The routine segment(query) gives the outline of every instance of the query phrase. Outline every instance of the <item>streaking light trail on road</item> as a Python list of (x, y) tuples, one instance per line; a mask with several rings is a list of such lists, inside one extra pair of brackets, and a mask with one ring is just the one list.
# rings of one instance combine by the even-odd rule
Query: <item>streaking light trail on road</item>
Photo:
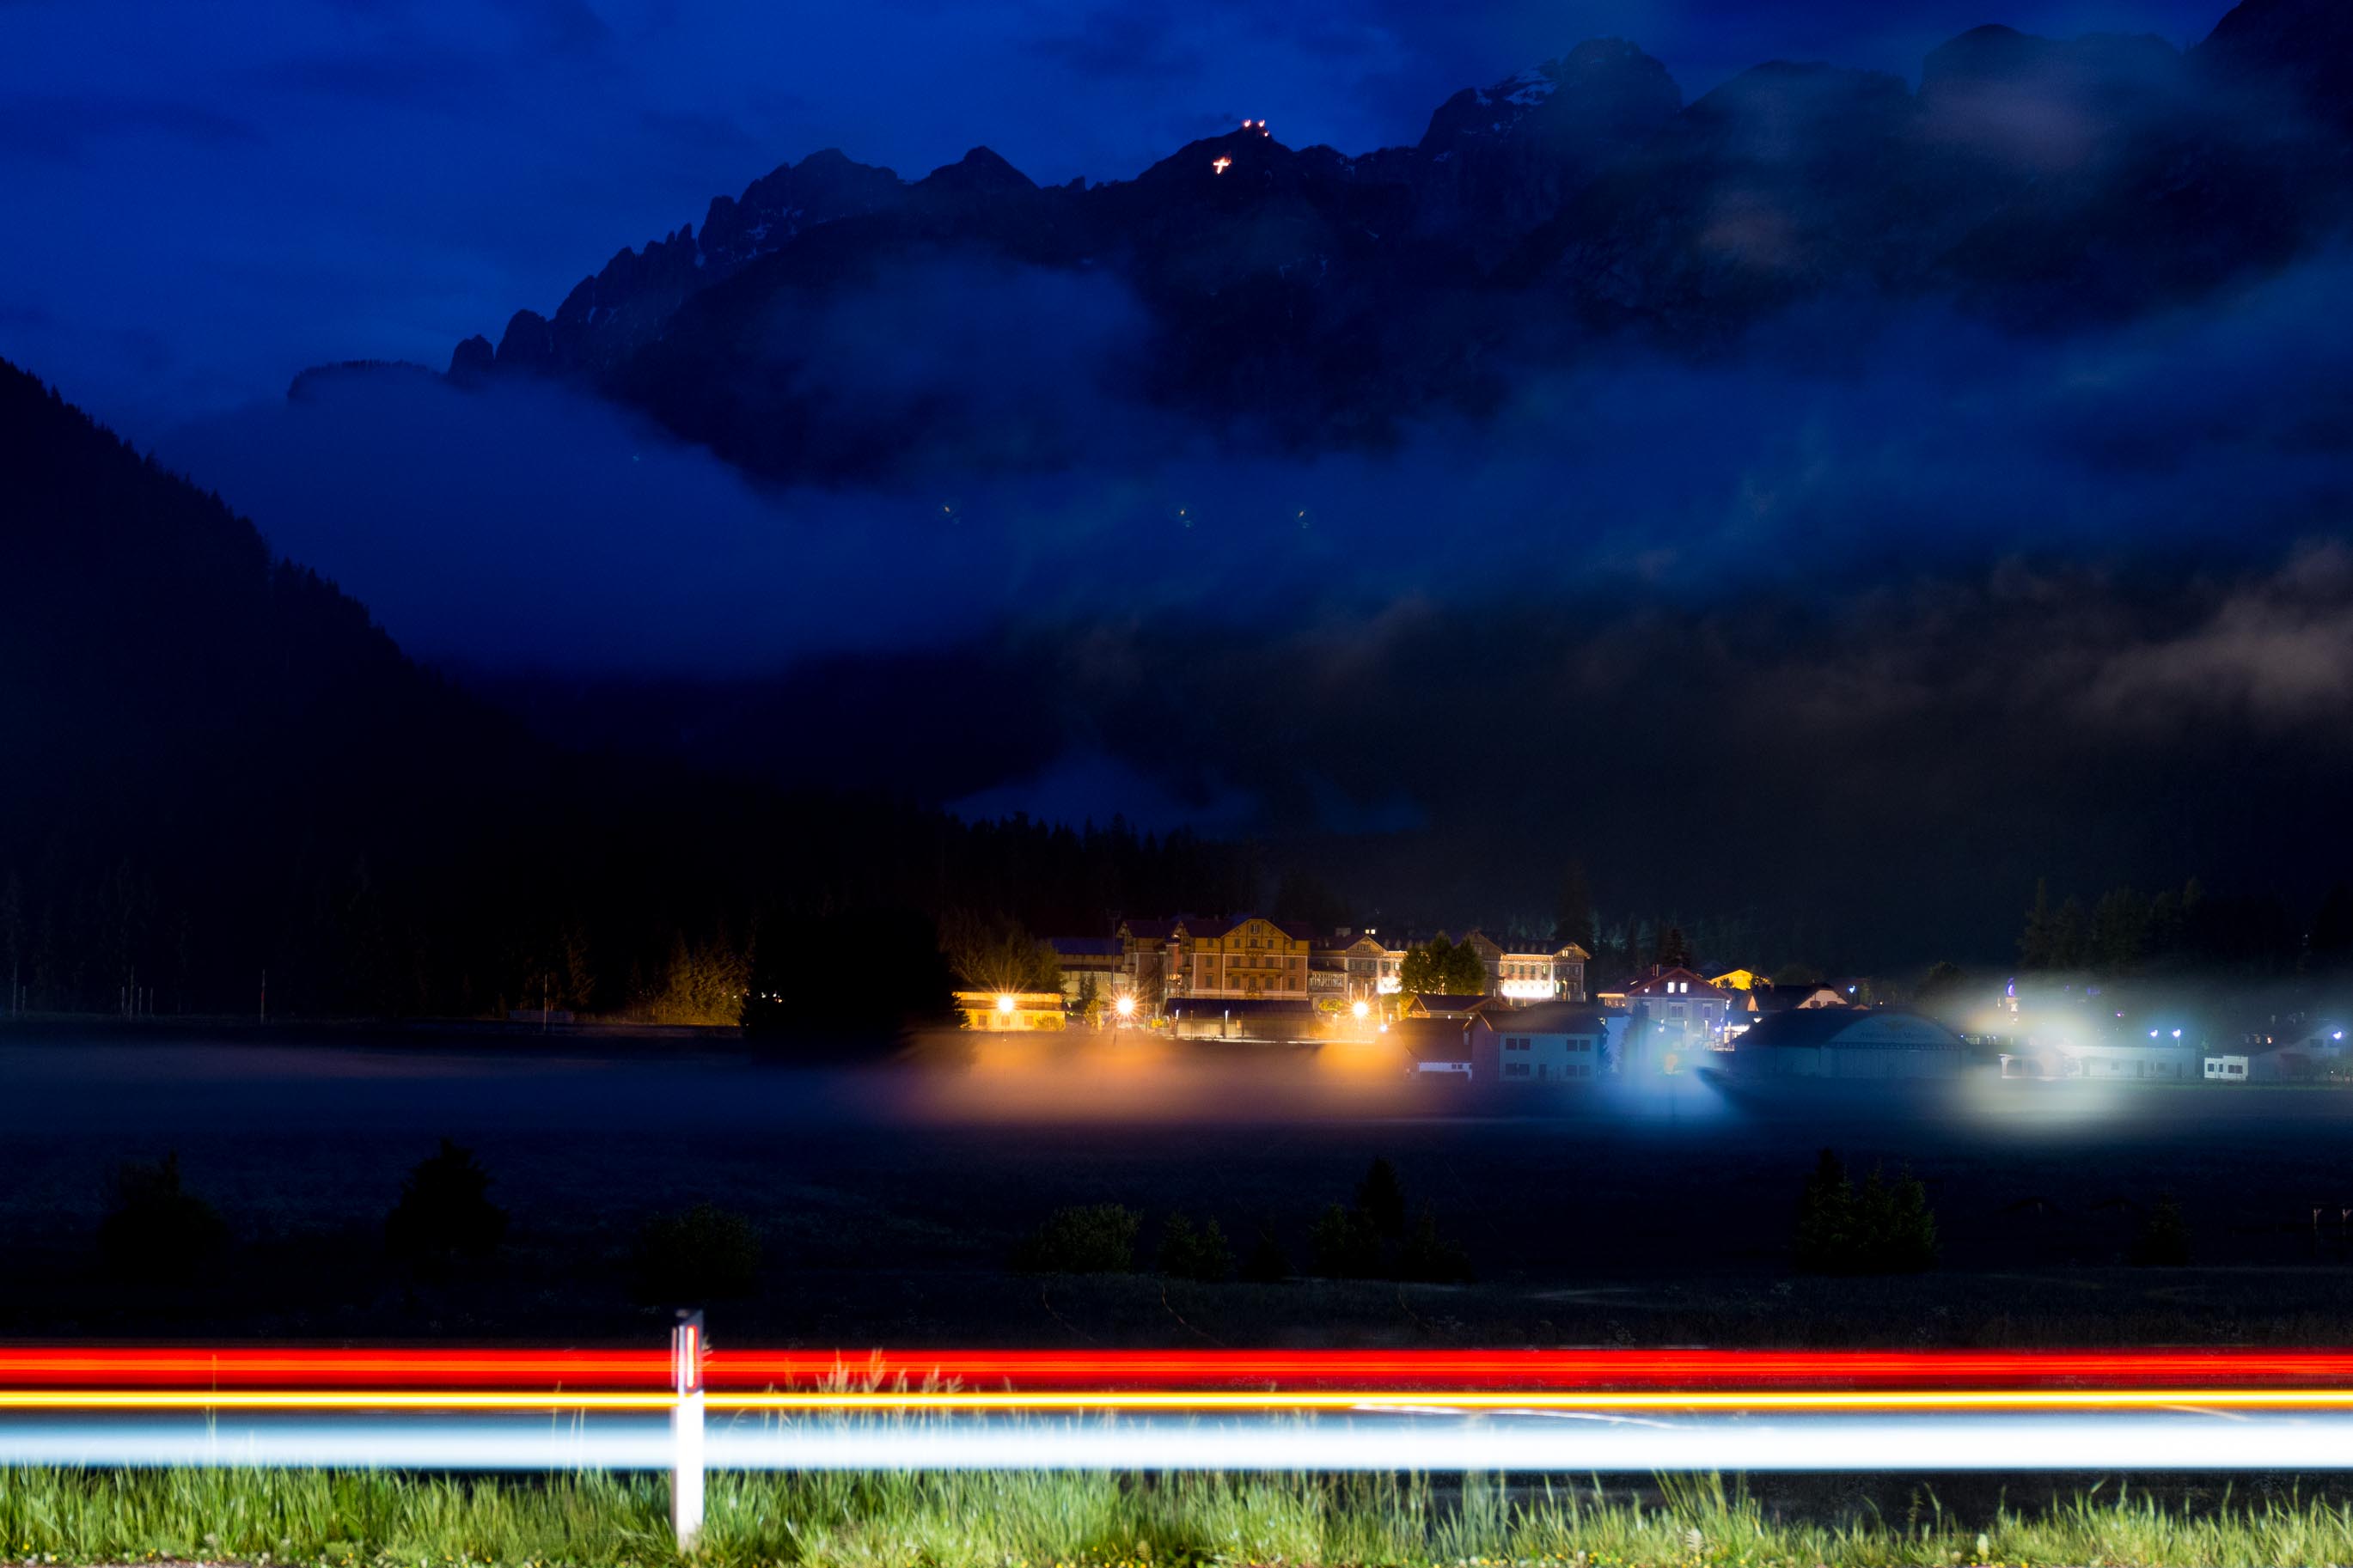
[[(2212, 1409), (2353, 1410), (2353, 1389), (2207, 1388), (2179, 1389), (1900, 1390), (1452, 1391), (1429, 1389), (1268, 1391), (1033, 1391), (940, 1390), (709, 1393), (711, 1410), (785, 1415), (931, 1414), (1203, 1411), (1276, 1414), (1394, 1410), (1640, 1413), (1661, 1412), (2024, 1411)], [(112, 1390), (0, 1391), (0, 1411), (237, 1410), (317, 1411), (664, 1411), (675, 1402), (670, 1395), (630, 1392), (226, 1390)]]
[[(1341, 1388), (1495, 1390), (1832, 1388), (2353, 1386), (2353, 1350), (1957, 1351), (1620, 1350), (1509, 1351), (878, 1351), (868, 1354), (724, 1349), (706, 1353), (706, 1383), (713, 1391), (788, 1388), (838, 1379), (871, 1387), (898, 1382), (1041, 1389)], [(0, 1347), (0, 1388), (334, 1388), (666, 1390), (671, 1361), (661, 1351)]]
[[(1219, 1471), (1490, 1470), (1544, 1472), (2216, 1469), (2353, 1469), (2353, 1414), (2177, 1410), (2143, 1412), (1734, 1414), (1626, 1415), (1443, 1411), (1112, 1416), (754, 1417), (714, 1421), (706, 1434), (704, 1465), (721, 1470), (1181, 1469)], [(505, 1415), (314, 1419), (178, 1412), (127, 1418), (0, 1420), (0, 1465), (660, 1470), (672, 1466), (675, 1450), (662, 1415), (597, 1413), (558, 1419)]]
[[(1523, 1352), (880, 1352), (861, 1359), (798, 1351), (703, 1353), (712, 1468), (1044, 1468), (1662, 1470), (2353, 1468), (2353, 1353), (2343, 1352), (1819, 1352), (1672, 1350)], [(0, 1464), (355, 1465), (463, 1468), (674, 1468), (675, 1363), (660, 1352), (31, 1347), (0, 1351)]]

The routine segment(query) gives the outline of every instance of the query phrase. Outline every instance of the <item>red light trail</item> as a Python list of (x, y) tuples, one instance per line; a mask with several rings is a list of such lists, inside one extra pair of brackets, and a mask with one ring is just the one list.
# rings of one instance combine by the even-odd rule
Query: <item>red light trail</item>
[[(855, 1387), (953, 1384), (968, 1390), (1140, 1392), (1207, 1390), (1545, 1392), (1803, 1390), (2204, 1390), (2294, 1387), (2353, 1390), (2353, 1350), (1823, 1351), (1669, 1349), (1520, 1351), (1261, 1350), (1201, 1351), (883, 1350), (868, 1354), (724, 1348), (707, 1352), (706, 1384), (714, 1394), (802, 1388), (838, 1377)], [(664, 1351), (398, 1348), (0, 1347), (0, 1391), (34, 1389), (658, 1390), (670, 1387), (671, 1357)]]

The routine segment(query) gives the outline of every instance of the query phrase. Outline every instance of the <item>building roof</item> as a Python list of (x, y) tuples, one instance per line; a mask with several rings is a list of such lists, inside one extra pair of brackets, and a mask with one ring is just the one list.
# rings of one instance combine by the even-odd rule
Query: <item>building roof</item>
[(1801, 1008), (1848, 1008), (1852, 1005), (1847, 995), (1827, 983), (1808, 985), (1779, 985), (1761, 984), (1749, 993), (1757, 1012), (1776, 1012)]
[(1253, 921), (1262, 921), (1293, 940), (1314, 944), (1316, 928), (1306, 922), (1277, 921), (1266, 916), (1250, 913), (1241, 913), (1219, 919), (1189, 919), (1181, 922), (1187, 936), (1197, 939), (1209, 939), (1221, 937)]
[(1571, 954), (1580, 962), (1590, 956), (1575, 943), (1500, 939), (1474, 927), (1456, 945), (1477, 945), (1493, 950), (1504, 958), (1553, 959)]
[(1066, 959), (1076, 957), (1121, 957), (1124, 951), (1123, 942), (1117, 938), (1094, 939), (1057, 937), (1045, 939), (1059, 957)]
[(1844, 1008), (1789, 1009), (1765, 1016), (1734, 1042), (1736, 1054), (1770, 1048), (1962, 1049), (1966, 1044), (1946, 1026), (1908, 1008)]
[(1337, 940), (1314, 944), (1315, 950), (1335, 954), (1356, 953), (1362, 956), (1380, 955), (1386, 956), (1399, 951), (1388, 946), (1376, 935), (1359, 935), (1344, 942)]
[(1466, 1024), (1460, 1019), (1407, 1018), (1391, 1024), (1383, 1038), (1402, 1048), (1417, 1060), (1470, 1061), (1472, 1056)]
[(2255, 1042), (2242, 1046), (2235, 1054), (2253, 1056), (2283, 1051), (2316, 1051), (2331, 1056), (2346, 1054), (2347, 1032), (2344, 1025), (2329, 1022), (2313, 1026), (2296, 1025), (2281, 1028)]
[(1468, 1015), (1493, 1003), (1497, 1000), (1483, 994), (1425, 994), (1416, 993), (1411, 999), (1429, 1015), (1452, 1014), (1458, 1016)]
[(1679, 966), (1662, 970), (1655, 973), (1630, 982), (1624, 992), (1630, 998), (1670, 994), (1666, 987), (1671, 981), (1686, 984), (1688, 990), (1672, 993), (1676, 995), (1727, 1000), (1726, 993), (1714, 986), (1703, 976), (1689, 969)]
[(1160, 941), (1166, 940), (1194, 926), (1205, 924), (1196, 917), (1180, 915), (1173, 918), (1152, 920), (1127, 920), (1121, 922), (1119, 930), (1133, 939), (1145, 941)]
[(1492, 1010), (1478, 1015), (1472, 1022), (1497, 1033), (1545, 1035), (1604, 1035), (1608, 1029), (1601, 1013), (1588, 1004), (1556, 1000), (1508, 1010)]

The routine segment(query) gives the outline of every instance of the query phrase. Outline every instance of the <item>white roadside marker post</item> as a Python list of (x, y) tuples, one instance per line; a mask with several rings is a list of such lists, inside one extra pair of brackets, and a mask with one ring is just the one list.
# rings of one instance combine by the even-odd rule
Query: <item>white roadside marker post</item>
[(704, 1335), (702, 1312), (679, 1310), (671, 1339), (674, 1404), (671, 1410), (672, 1463), (670, 1480), (672, 1525), (681, 1552), (691, 1551), (698, 1542), (704, 1519), (704, 1398), (703, 1381)]

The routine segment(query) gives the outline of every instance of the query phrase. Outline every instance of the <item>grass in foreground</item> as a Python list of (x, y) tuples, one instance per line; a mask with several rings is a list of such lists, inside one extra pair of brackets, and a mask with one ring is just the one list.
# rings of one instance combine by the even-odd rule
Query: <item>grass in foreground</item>
[[(1028, 1473), (810, 1474), (712, 1477), (702, 1561), (715, 1565), (804, 1564), (838, 1568), (1171, 1568), (1190, 1564), (1612, 1565), (1916, 1564), (2285, 1565), (2353, 1563), (2353, 1509), (2307, 1500), (2188, 1513), (2136, 1500), (2084, 1498), (2042, 1513), (2004, 1512), (1982, 1533), (1931, 1517), (1845, 1528), (1775, 1521), (1742, 1493), (1710, 1479), (1671, 1484), (1661, 1508), (1607, 1502), (1572, 1489), (1508, 1498), (1492, 1479), (1474, 1477), (1443, 1497), (1420, 1479)], [(141, 1563), (167, 1559), (354, 1568), (493, 1564), (507, 1568), (656, 1568), (680, 1561), (670, 1541), (662, 1479), (587, 1473), (543, 1478), (426, 1478), (392, 1472), (170, 1470), (85, 1471), (0, 1469), (0, 1559), (41, 1564)]]

